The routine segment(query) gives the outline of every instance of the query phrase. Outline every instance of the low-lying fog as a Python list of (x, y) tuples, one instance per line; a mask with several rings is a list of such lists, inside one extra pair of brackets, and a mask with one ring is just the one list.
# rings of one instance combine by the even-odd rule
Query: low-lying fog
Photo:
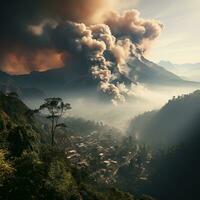
[[(148, 89), (145, 87), (141, 87), (137, 88), (135, 92), (135, 96), (130, 97), (125, 103), (120, 103), (117, 105), (113, 105), (110, 101), (105, 101), (95, 95), (95, 91), (94, 93), (90, 91), (82, 93), (66, 94), (59, 95), (65, 102), (69, 102), (73, 108), (65, 115), (76, 117), (81, 117), (89, 120), (100, 121), (109, 125), (114, 126), (124, 131), (127, 127), (130, 120), (136, 116), (145, 112), (161, 108), (164, 104), (168, 102), (168, 100), (176, 96), (190, 93), (198, 89), (197, 87), (183, 87), (185, 88), (177, 87), (160, 87), (149, 87)], [(43, 100), (25, 100), (25, 102), (29, 107), (34, 108), (39, 107)]]

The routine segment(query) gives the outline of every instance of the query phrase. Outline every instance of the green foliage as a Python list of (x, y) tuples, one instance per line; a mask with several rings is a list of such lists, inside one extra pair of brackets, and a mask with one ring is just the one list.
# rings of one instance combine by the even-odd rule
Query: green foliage
[(13, 166), (12, 166), (11, 162), (9, 162), (6, 158), (6, 154), (8, 154), (8, 152), (6, 150), (0, 149), (0, 185), (2, 185), (5, 180), (13, 174), (14, 170)]
[(0, 92), (0, 111), (5, 113), (10, 119), (11, 120), (15, 123), (30, 123), (31, 121), (31, 119), (27, 118), (28, 117), (24, 114), (29, 110), (28, 108), (21, 100), (14, 96), (7, 96)]
[(68, 199), (74, 194), (76, 194), (77, 190), (76, 182), (75, 181), (70, 171), (68, 171), (67, 166), (66, 168), (65, 163), (59, 160), (55, 160), (49, 165), (48, 175), (44, 184), (47, 191), (54, 191), (49, 193), (52, 195), (50, 197), (48, 193), (46, 197), (48, 199)]
[[(42, 116), (37, 115), (35, 120), (30, 119), (29, 110), (16, 96), (6, 96), (0, 93), (0, 149), (0, 199), (9, 200), (62, 200), (136, 200), (132, 195), (114, 188), (108, 189), (114, 186), (113, 182), (106, 182), (104, 178), (102, 182), (90, 175), (96, 173), (101, 166), (99, 154), (97, 146), (105, 149), (109, 157), (122, 163), (121, 158), (131, 152), (136, 152), (136, 145), (134, 140), (130, 137), (125, 140), (121, 140), (120, 133), (118, 130), (102, 124), (91, 121), (86, 121), (81, 119), (77, 119), (68, 118), (62, 122), (66, 122), (70, 129), (67, 133), (83, 139), (90, 140), (90, 145), (85, 145), (84, 156), (89, 155), (90, 159), (89, 164), (90, 165), (87, 169), (78, 167), (68, 160), (65, 152), (67, 145), (65, 142), (69, 140), (64, 123), (55, 123), (53, 129), (59, 128), (57, 136), (58, 146), (51, 147), (46, 139), (48, 135), (49, 124), (45, 127), (43, 121), (39, 122)], [(60, 98), (46, 100), (48, 105), (42, 105), (51, 111), (56, 106), (62, 112), (70, 108), (70, 104), (63, 104)], [(58, 110), (52, 115), (55, 121), (58, 119)], [(106, 176), (112, 179), (113, 171), (109, 171)], [(117, 171), (115, 167), (108, 170)], [(143, 157), (146, 154), (141, 151)]]
[[(131, 151), (135, 153), (133, 155), (128, 162), (123, 164), (118, 170), (116, 174), (117, 176), (117, 184), (120, 189), (126, 191), (128, 191), (135, 194), (141, 194), (141, 187), (148, 182), (149, 182), (149, 164), (150, 166), (149, 149), (144, 145), (136, 145), (136, 148)], [(125, 146), (123, 147), (129, 151), (130, 150), (132, 149), (127, 147), (129, 146)]]
[(145, 113), (133, 119), (129, 126), (127, 133), (134, 136), (139, 136), (139, 141), (150, 145), (156, 149), (158, 149), (171, 146), (178, 145), (184, 142), (187, 137), (191, 137), (191, 134), (193, 134), (192, 128), (195, 126), (196, 120), (198, 124), (200, 112), (199, 101), (200, 103), (200, 91), (198, 90), (190, 94), (175, 97), (162, 107), (160, 110), (151, 112)]
[[(39, 159), (37, 154), (34, 152), (22, 152), (24, 153), (20, 157), (15, 160), (15, 171), (14, 176), (10, 179), (8, 183), (4, 185), (4, 194), (3, 198), (6, 199), (18, 199), (22, 200), (29, 199), (37, 199), (37, 195), (38, 197), (40, 195), (40, 191), (42, 187), (43, 180), (44, 174), (44, 169), (42, 164)], [(12, 188), (12, 190), (9, 189)]]
[(61, 98), (57, 98), (53, 97), (54, 98), (46, 98), (44, 103), (38, 108), (40, 109), (37, 109), (33, 112), (41, 112), (46, 115), (46, 119), (50, 120), (51, 124), (51, 143), (52, 147), (54, 146), (55, 142), (55, 133), (57, 128), (62, 127), (66, 127), (64, 123), (59, 123), (59, 119), (64, 115), (67, 110), (71, 109), (71, 107), (69, 103), (64, 103), (62, 99)]
[(9, 131), (7, 139), (9, 143), (9, 145), (8, 147), (10, 152), (12, 156), (19, 156), (26, 150), (36, 150), (37, 145), (39, 138), (38, 134), (30, 127), (32, 126), (16, 126)]

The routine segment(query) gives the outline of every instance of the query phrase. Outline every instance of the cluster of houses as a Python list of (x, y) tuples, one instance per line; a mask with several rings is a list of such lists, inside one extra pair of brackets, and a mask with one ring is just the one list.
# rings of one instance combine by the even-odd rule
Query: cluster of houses
[[(112, 139), (112, 143), (111, 140), (110, 135), (104, 135), (99, 133), (99, 132), (94, 131), (92, 132), (86, 136), (71, 136), (70, 139), (70, 145), (66, 148), (65, 152), (67, 157), (73, 165), (80, 169), (82, 169), (83, 168), (93, 172), (91, 175), (94, 178), (98, 178), (98, 182), (101, 178), (103, 182), (109, 182), (111, 178), (112, 177), (119, 166), (119, 162), (115, 159), (116, 157), (116, 148), (115, 143), (117, 146), (117, 141), (114, 141), (113, 137)], [(107, 144), (110, 143), (110, 145)]]
[(89, 134), (85, 136), (70, 136), (70, 143), (66, 149), (65, 148), (65, 153), (67, 158), (70, 162), (73, 165), (80, 169), (86, 169), (90, 172), (93, 179), (99, 182), (107, 183), (107, 184), (115, 182), (115, 176), (119, 168), (124, 165), (128, 165), (131, 161), (136, 152), (126, 152), (119, 156), (119, 142), (113, 138), (108, 134), (102, 134), (96, 131), (94, 131)]

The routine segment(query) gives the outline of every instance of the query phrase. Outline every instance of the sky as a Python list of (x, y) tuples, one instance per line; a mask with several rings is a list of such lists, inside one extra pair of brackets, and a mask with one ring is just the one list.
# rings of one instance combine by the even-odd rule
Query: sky
[[(200, 32), (200, 1), (198, 0), (28, 0), (15, 0), (10, 3), (7, 1), (3, 1), (0, 8), (0, 22), (1, 26), (0, 35), (0, 70), (4, 71), (11, 74), (25, 74), (35, 71), (43, 71), (54, 68), (58, 68), (68, 66), (79, 66), (78, 70), (82, 70), (82, 64), (89, 66), (93, 71), (94, 76), (106, 76), (106, 80), (111, 78), (108, 64), (113, 63), (120, 72), (126, 73), (126, 63), (130, 57), (137, 54), (144, 55), (149, 59), (155, 62), (162, 60), (168, 60), (174, 63), (192, 63), (199, 62), (200, 42), (199, 38)], [(105, 67), (101, 69), (100, 65)]]
[(52, 68), (69, 67), (77, 67), (76, 71), (80, 73), (83, 70), (91, 71), (95, 77), (99, 76), (103, 79), (107, 81), (113, 78), (110, 74), (111, 64), (116, 67), (118, 71), (125, 73), (126, 64), (129, 58), (135, 56), (139, 53), (141, 55), (148, 51), (151, 44), (158, 38), (162, 31), (163, 26), (159, 21), (141, 18), (139, 11), (133, 9), (136, 5), (135, 0), (131, 1), (131, 6), (126, 9), (128, 0), (34, 0), (16, 0), (11, 3), (5, 0), (1, 5), (0, 10), (0, 21), (1, 25), (0, 36), (0, 69), (11, 74), (26, 74), (35, 71), (45, 71)]
[(142, 17), (149, 18), (153, 18), (159, 20), (164, 24), (164, 28), (160, 37), (154, 44), (148, 54), (147, 57), (152, 60), (157, 62), (161, 60), (168, 60), (174, 63), (182, 64), (183, 63), (195, 63), (200, 62), (200, 0), (141, 0), (137, 3), (136, 7), (141, 13)]

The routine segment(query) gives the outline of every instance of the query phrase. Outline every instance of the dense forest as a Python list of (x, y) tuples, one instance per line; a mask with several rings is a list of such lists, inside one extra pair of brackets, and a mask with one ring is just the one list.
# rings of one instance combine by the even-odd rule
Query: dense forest
[[(56, 137), (56, 144), (52, 147), (50, 144), (49, 134), (50, 124), (43, 116), (35, 115), (37, 116), (29, 115), (29, 108), (14, 94), (5, 95), (1, 92), (0, 97), (0, 155), (1, 159), (0, 164), (0, 199), (18, 199), (23, 200), (32, 199), (87, 200), (108, 200), (112, 199), (115, 200), (153, 199), (145, 194), (140, 197), (135, 197), (131, 194), (122, 190), (116, 185), (114, 174), (123, 161), (129, 159), (128, 149), (121, 148), (125, 140), (119, 137), (119, 131), (103, 124), (85, 120), (69, 118), (64, 120), (69, 126), (65, 131), (61, 128)], [(132, 152), (136, 148), (131, 145)], [(127, 158), (123, 158), (126, 154)], [(103, 159), (100, 157), (104, 155)], [(117, 151), (114, 149), (120, 149)], [(79, 149), (84, 148), (84, 150)]]
[(184, 142), (188, 139), (195, 134), (193, 130), (194, 126), (198, 124), (198, 120), (200, 115), (200, 109), (199, 105), (200, 99), (200, 91), (196, 89), (196, 91), (190, 94), (183, 95), (176, 97), (174, 97), (167, 102), (160, 110), (148, 112), (140, 115), (132, 120), (126, 133), (135, 137), (139, 136), (140, 141), (153, 145), (158, 148), (164, 146), (168, 147), (169, 146), (177, 145)]
[[(200, 96), (199, 90), (194, 93), (186, 96), (171, 99), (161, 110), (152, 112), (139, 116), (132, 121), (126, 135), (115, 128), (100, 122), (90, 121), (80, 118), (67, 117), (62, 119), (60, 125), (67, 124), (57, 129), (55, 136), (55, 143), (51, 144), (51, 122), (44, 114), (32, 111), (23, 103), (15, 93), (7, 94), (0, 93), (0, 199), (14, 199), (27, 200), (27, 199), (70, 200), (175, 200), (198, 199), (198, 188), (200, 177), (199, 169), (200, 165), (200, 160), (198, 156), (199, 148), (199, 131), (200, 129), (197, 117), (187, 125), (184, 120), (188, 120), (187, 116), (199, 116), (198, 104)], [(169, 134), (185, 135), (183, 136), (188, 139), (179, 143), (170, 141), (171, 135), (167, 141), (167, 130)], [(180, 125), (186, 125), (181, 133), (176, 131), (181, 129), (175, 129), (170, 127), (170, 122), (176, 123), (175, 119), (177, 119)], [(164, 126), (162, 130), (159, 125), (163, 119), (168, 125)], [(155, 137), (155, 143), (147, 142), (151, 137)], [(178, 110), (184, 111), (186, 119), (182, 117)], [(141, 131), (142, 141), (135, 136)], [(191, 104), (190, 109), (186, 110), (185, 105)], [(146, 124), (146, 129), (141, 129), (142, 125)], [(174, 112), (178, 114), (172, 120)], [(154, 147), (160, 142), (159, 148)], [(155, 130), (157, 124), (157, 131), (150, 131)], [(162, 143), (164, 137), (165, 144)]]

